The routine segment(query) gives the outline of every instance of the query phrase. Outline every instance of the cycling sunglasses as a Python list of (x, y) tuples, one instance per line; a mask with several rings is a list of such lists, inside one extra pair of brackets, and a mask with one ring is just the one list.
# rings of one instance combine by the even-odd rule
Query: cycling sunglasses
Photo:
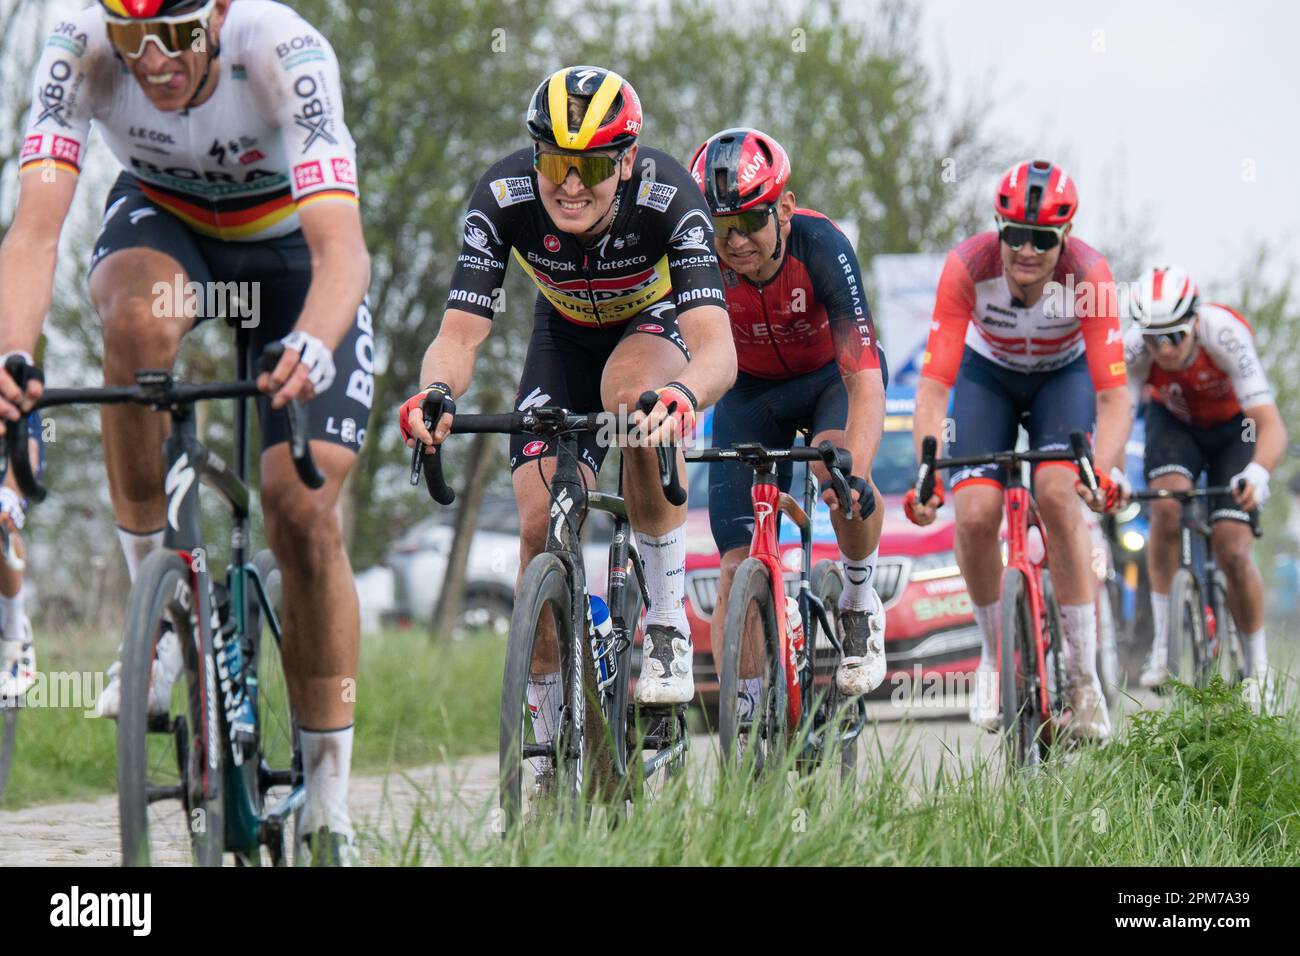
[(998, 220), (1000, 241), (1015, 251), (1019, 251), (1026, 243), (1032, 243), (1033, 249), (1039, 253), (1044, 253), (1059, 245), (1063, 238), (1065, 227), (1031, 226), (1007, 223)]
[(1164, 343), (1174, 347), (1179, 346), (1190, 333), (1190, 325), (1183, 325), (1175, 328), (1156, 331), (1142, 331), (1143, 342), (1148, 348), (1155, 349)]
[(563, 153), (545, 152), (535, 148), (534, 165), (539, 174), (557, 185), (563, 185), (571, 169), (575, 169), (583, 185), (589, 188), (607, 180), (618, 172), (618, 167), (625, 153), (621, 151), (615, 156), (596, 153)]
[(146, 20), (122, 20), (106, 14), (105, 21), (108, 35), (113, 46), (119, 54), (131, 60), (138, 60), (144, 55), (147, 44), (151, 42), (167, 57), (174, 58), (191, 49), (201, 49), (200, 43), (205, 43), (209, 19), (216, 0), (209, 0), (202, 7), (191, 12)]
[(776, 209), (774, 205), (759, 209), (753, 209), (734, 214), (712, 216), (715, 233), (721, 239), (726, 239), (733, 228), (743, 236), (751, 235), (763, 229)]

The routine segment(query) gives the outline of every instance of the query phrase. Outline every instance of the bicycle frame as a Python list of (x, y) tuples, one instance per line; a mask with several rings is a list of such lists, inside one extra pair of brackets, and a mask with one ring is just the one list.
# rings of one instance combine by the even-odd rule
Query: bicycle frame
[[(1035, 665), (1039, 680), (1039, 700), (1040, 712), (1045, 718), (1050, 712), (1047, 676), (1045, 641), (1043, 635), (1044, 606), (1042, 578), (1042, 567), (1028, 557), (1028, 534), (1031, 524), (1038, 527), (1046, 546), (1045, 529), (1040, 522), (1032, 496), (1023, 482), (1020, 467), (1008, 469), (1008, 480), (1004, 490), (1004, 505), (1008, 534), (1008, 553), (1003, 569), (1018, 569), (1026, 578), (1035, 653)], [(997, 668), (1001, 671), (1001, 640), (997, 644)]]

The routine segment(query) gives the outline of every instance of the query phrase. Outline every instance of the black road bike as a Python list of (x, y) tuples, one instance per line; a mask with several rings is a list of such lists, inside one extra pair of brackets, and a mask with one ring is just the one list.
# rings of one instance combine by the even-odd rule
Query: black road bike
[[(1207, 497), (1232, 495), (1232, 489), (1226, 485), (1191, 489), (1145, 489), (1131, 495), (1136, 500), (1176, 500), (1181, 508), (1180, 568), (1174, 574), (1169, 592), (1168, 657), (1170, 676), (1198, 687), (1206, 687), (1215, 673), (1221, 673), (1229, 684), (1239, 683), (1246, 677), (1240, 635), (1227, 601), (1227, 579), (1217, 565), (1211, 545), (1211, 529), (1203, 515), (1202, 503)], [(1262, 535), (1257, 511), (1249, 512), (1251, 529), (1256, 539)]]
[[(559, 407), (541, 407), (522, 412), (503, 414), (458, 414), (453, 418), (452, 433), (525, 434), (557, 445), (556, 469), (549, 486), (549, 524), (545, 549), (528, 563), (517, 590), (507, 646), (502, 689), (499, 736), (500, 802), (506, 835), (524, 819), (525, 797), (535, 776), (534, 760), (546, 769), (537, 779), (549, 781), (543, 794), (564, 817), (574, 819), (593, 802), (614, 803), (638, 798), (653, 775), (674, 776), (685, 768), (689, 741), (684, 706), (645, 707), (629, 702), (632, 645), (642, 610), (649, 604), (642, 565), (633, 540), (619, 477), (619, 496), (587, 490), (578, 469), (578, 435), (610, 426), (611, 417), (603, 413), (577, 414)], [(592, 626), (580, 534), (590, 509), (607, 512), (614, 520), (606, 595), (612, 623), (611, 633), (603, 638)], [(554, 634), (558, 642), (560, 707), (558, 725), (550, 742), (535, 739), (527, 696), (529, 674), (546, 648), (540, 639), (544, 633)], [(428, 455), (418, 442), (412, 458), (412, 484), (423, 466), (428, 492), (441, 505), (451, 504), (455, 496), (442, 477), (442, 453)], [(660, 447), (660, 475), (666, 498), (676, 505), (686, 500), (676, 472), (676, 448)], [(441, 399), (426, 398), (423, 408), (426, 426), (431, 430), (443, 411)], [(650, 391), (641, 397), (639, 408), (648, 414), (658, 397)]]
[[(123, 865), (176, 862), (218, 867), (228, 851), (240, 865), (288, 865), (294, 850), (292, 828), (305, 799), (297, 729), (290, 709), (281, 653), (279, 574), (269, 550), (248, 559), (251, 510), (248, 484), (248, 399), (260, 394), (252, 376), (248, 335), (242, 328), (237, 337), (238, 381), (200, 385), (174, 381), (169, 370), (140, 370), (134, 386), (46, 390), (37, 408), (90, 404), (135, 404), (169, 414), (172, 429), (163, 446), (167, 508), (163, 545), (141, 564), (130, 594), (121, 663), (121, 699), (117, 726), (117, 782)], [(199, 488), (207, 484), (229, 511), (231, 559), (223, 582), (209, 572), (200, 521)], [(195, 407), (199, 401), (235, 399), (234, 468), (196, 438)], [(300, 480), (314, 490), (325, 483), (310, 454), (307, 409), (293, 402), (282, 413), (288, 415), (291, 453)], [(10, 448), (16, 480), (29, 499), (37, 503), (46, 496), (26, 457), (25, 417)], [(178, 649), (180, 670), (164, 713), (149, 712), (155, 672), (175, 666), (158, 648), (169, 643)], [(284, 348), (276, 342), (262, 351), (260, 369), (270, 372)], [(254, 726), (242, 728), (236, 720), (245, 694), (253, 701)], [(273, 640), (262, 640), (262, 621), (268, 625)]]

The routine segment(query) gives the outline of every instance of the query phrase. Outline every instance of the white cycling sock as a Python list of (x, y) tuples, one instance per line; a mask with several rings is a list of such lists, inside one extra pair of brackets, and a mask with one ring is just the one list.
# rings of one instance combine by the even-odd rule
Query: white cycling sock
[(328, 826), (332, 832), (345, 834), (350, 840), (354, 835), (348, 805), (348, 793), (353, 735), (353, 725), (344, 728), (322, 731), (300, 730), (306, 800), (303, 825), (305, 834), (309, 834), (323, 826)]
[(23, 614), (23, 586), (21, 582), (17, 591), (11, 598), (0, 594), (0, 632), (6, 640), (22, 641), (26, 636), (23, 632), (22, 620)]
[(162, 545), (164, 530), (141, 534), (129, 531), (119, 527), (117, 530), (127, 565), (130, 581), (134, 583), (140, 565), (149, 554)]
[(1253, 632), (1242, 636), (1242, 640), (1246, 675), (1262, 679), (1268, 667), (1264, 627)]
[(741, 721), (749, 721), (753, 719), (757, 704), (762, 688), (762, 677), (740, 678), (737, 699), (737, 718)]
[(997, 644), (1000, 628), (1000, 599), (991, 604), (982, 606), (973, 605), (974, 616), (979, 627), (982, 641), (979, 668), (995, 668), (997, 660)]
[(844, 587), (839, 602), (840, 609), (861, 611), (873, 609), (873, 605), (870, 598), (870, 592), (874, 583), (874, 574), (879, 554), (879, 546), (865, 558), (857, 559), (850, 558), (841, 551), (841, 563), (844, 573)]
[[(540, 675), (529, 675), (527, 686), (527, 700), (536, 743), (549, 743), (554, 739), (558, 721), (562, 695), (559, 685), (560, 681), (559, 672)], [(538, 758), (533, 761), (534, 771), (539, 774), (549, 770), (551, 766), (550, 758)]]
[(1166, 659), (1168, 643), (1166, 628), (1168, 620), (1170, 598), (1168, 593), (1162, 594), (1152, 591), (1150, 595), (1153, 619), (1153, 635), (1152, 656), (1154, 661), (1159, 656), (1157, 663)]
[(1101, 689), (1096, 667), (1097, 639), (1097, 624), (1095, 603), (1080, 605), (1060, 605), (1067, 664), (1072, 685), (1078, 682), (1088, 682)]
[(684, 606), (686, 548), (683, 523), (679, 528), (661, 535), (651, 535), (636, 531), (637, 546), (643, 562), (650, 604), (645, 617), (645, 627), (656, 624), (674, 628), (689, 638), (689, 624)]

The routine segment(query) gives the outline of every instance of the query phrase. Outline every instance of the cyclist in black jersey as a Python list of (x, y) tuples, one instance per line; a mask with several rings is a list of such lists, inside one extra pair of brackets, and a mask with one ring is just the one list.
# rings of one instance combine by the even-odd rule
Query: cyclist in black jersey
[[(495, 163), (477, 184), (464, 221), (464, 237), (442, 324), (421, 368), (425, 388), (402, 406), (399, 422), (408, 444), (438, 445), (449, 432), (451, 415), (444, 415), (432, 437), (424, 427), (418, 405), (431, 390), (456, 398), (468, 390), (476, 352), (488, 334), (510, 251), (538, 286), (534, 327), (516, 400), (517, 409), (555, 404), (577, 411), (632, 411), (641, 392), (657, 389), (662, 399), (648, 418), (652, 442), (690, 435), (697, 409), (715, 402), (735, 380), (736, 362), (709, 216), (699, 191), (681, 165), (668, 154), (636, 145), (642, 122), (640, 103), (630, 84), (609, 70), (580, 66), (558, 70), (539, 85), (528, 110), (527, 125), (534, 144)], [(683, 703), (693, 696), (691, 643), (684, 607), (685, 508), (668, 505), (660, 491), (654, 448), (640, 447), (625, 450), (625, 492), (651, 595), (638, 697), (645, 704)], [(521, 519), (521, 570), (545, 545), (548, 481), (554, 469), (554, 448), (542, 441), (519, 437), (511, 446), (513, 481)], [(558, 648), (551, 633), (534, 663), (529, 692), (539, 736), (556, 723), (548, 710), (557, 706)], [(606, 450), (590, 439), (583, 443), (581, 469), (592, 484)]]

